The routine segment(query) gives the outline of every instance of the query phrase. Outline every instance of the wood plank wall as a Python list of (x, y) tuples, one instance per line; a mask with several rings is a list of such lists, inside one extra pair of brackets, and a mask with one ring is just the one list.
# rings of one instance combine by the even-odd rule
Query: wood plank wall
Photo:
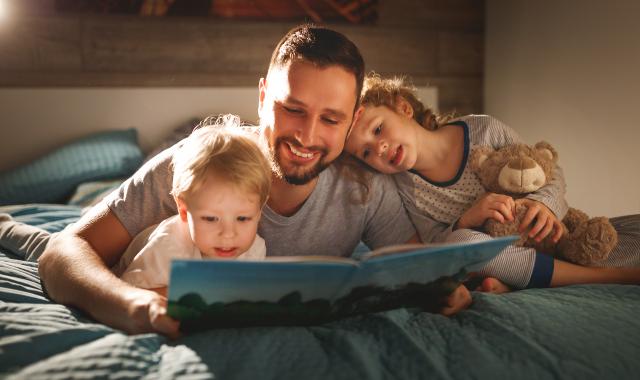
[[(101, 86), (253, 86), (265, 73), (272, 50), (279, 39), (294, 24), (277, 22), (236, 22), (202, 18), (149, 18), (122, 16), (23, 14), (0, 22), (0, 87)], [(374, 70), (384, 75), (405, 74), (411, 77), (416, 85), (438, 86), (440, 112), (482, 113), (482, 91), (484, 43), (484, 0), (380, 0), (378, 25), (364, 26), (337, 24), (330, 26), (351, 37), (361, 49), (369, 70)]]

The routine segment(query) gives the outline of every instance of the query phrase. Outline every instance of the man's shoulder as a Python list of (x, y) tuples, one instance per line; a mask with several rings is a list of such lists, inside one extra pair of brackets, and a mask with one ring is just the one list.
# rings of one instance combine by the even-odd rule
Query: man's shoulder
[[(336, 197), (349, 201), (349, 203), (354, 203), (354, 199), (362, 199), (357, 195), (362, 194), (363, 189), (367, 193), (365, 205), (378, 202), (384, 197), (385, 193), (398, 190), (392, 176), (372, 171), (368, 171), (363, 182), (358, 181), (352, 175), (348, 175), (344, 172), (351, 169), (340, 168), (335, 165), (332, 165), (321, 174), (325, 176), (318, 184), (324, 188), (320, 190), (324, 193), (333, 193), (335, 198)], [(363, 203), (355, 201), (355, 204), (363, 205)]]

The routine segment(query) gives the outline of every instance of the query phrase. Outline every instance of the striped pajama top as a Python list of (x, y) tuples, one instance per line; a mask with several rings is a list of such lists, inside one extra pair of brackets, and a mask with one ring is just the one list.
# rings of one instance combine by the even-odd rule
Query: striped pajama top
[[(447, 182), (433, 182), (415, 172), (400, 173), (394, 176), (406, 208), (423, 242), (455, 241), (460, 242), (487, 239), (491, 237), (474, 230), (452, 230), (453, 225), (458, 219), (485, 191), (480, 181), (469, 167), (468, 156), (473, 146), (484, 145), (496, 149), (522, 141), (515, 131), (500, 121), (488, 115), (469, 115), (447, 123), (459, 126), (464, 129), (464, 158), (455, 178)], [(482, 270), (482, 274), (498, 278), (502, 281), (516, 288), (548, 286), (553, 272), (553, 264), (552, 259), (529, 248), (510, 246), (503, 251)], [(553, 180), (537, 191), (526, 197), (542, 202), (561, 220), (569, 209), (565, 199), (565, 185), (564, 176), (560, 167), (556, 166)]]

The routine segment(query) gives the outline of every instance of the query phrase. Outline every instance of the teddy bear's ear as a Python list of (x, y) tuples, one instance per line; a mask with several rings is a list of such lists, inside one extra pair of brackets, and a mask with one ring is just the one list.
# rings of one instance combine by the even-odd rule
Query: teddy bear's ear
[(479, 146), (473, 148), (469, 159), (469, 163), (471, 170), (475, 172), (479, 172), (483, 164), (489, 156), (494, 150), (487, 146)]
[(558, 158), (558, 154), (557, 152), (548, 142), (544, 141), (539, 141), (541, 142), (536, 143), (534, 147), (538, 152), (542, 153), (545, 157), (551, 161), (556, 162), (557, 162)]

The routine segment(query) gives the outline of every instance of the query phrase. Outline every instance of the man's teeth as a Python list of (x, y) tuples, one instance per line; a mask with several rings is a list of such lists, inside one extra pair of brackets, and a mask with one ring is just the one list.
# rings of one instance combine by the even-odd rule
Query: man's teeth
[(311, 158), (313, 157), (313, 153), (304, 153), (297, 150), (293, 147), (294, 146), (289, 145), (291, 151), (297, 156), (304, 158)]

